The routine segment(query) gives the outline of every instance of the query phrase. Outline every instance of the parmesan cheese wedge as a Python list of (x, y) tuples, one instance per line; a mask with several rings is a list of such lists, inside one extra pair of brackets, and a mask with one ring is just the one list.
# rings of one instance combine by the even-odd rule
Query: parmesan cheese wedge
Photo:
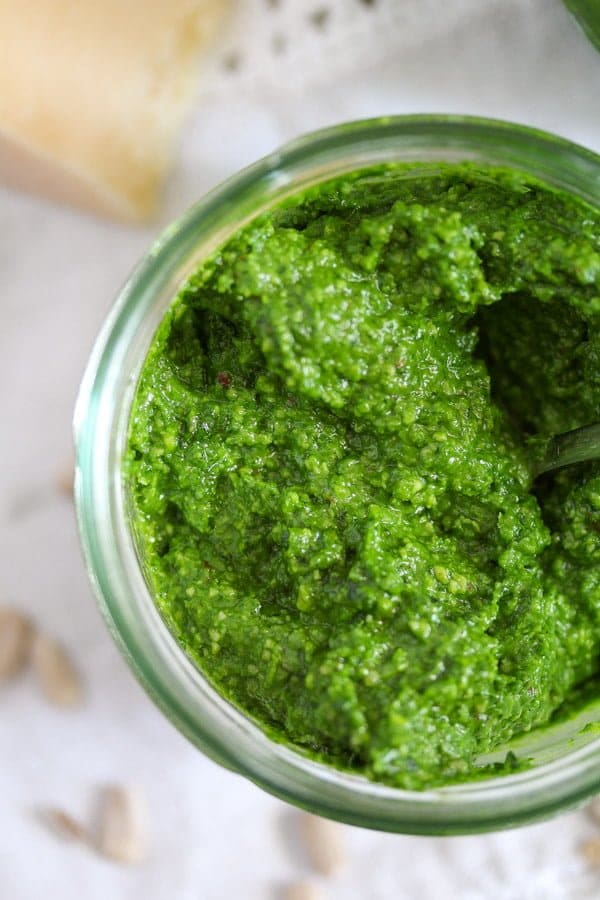
[(19, 0), (0, 0), (0, 178), (4, 183), (123, 220), (135, 221), (150, 217), (157, 207), (160, 185), (166, 173), (182, 118), (195, 89), (197, 53), (212, 37), (229, 4), (224, 0)]

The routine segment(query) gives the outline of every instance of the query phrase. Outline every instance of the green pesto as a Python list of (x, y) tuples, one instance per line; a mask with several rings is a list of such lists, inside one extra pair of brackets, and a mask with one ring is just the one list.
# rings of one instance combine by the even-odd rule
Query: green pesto
[[(277, 738), (327, 762), (398, 787), (421, 789), (480, 776), (477, 758), (551, 719), (600, 669), (600, 466), (588, 463), (531, 483), (526, 441), (600, 419), (600, 215), (584, 203), (515, 172), (466, 164), (415, 167), (388, 165), (354, 172), (305, 191), (241, 229), (187, 280), (158, 331), (143, 367), (131, 418), (126, 470), (140, 554), (157, 604), (183, 648), (222, 693)], [(509, 754), (504, 772), (520, 764)]]

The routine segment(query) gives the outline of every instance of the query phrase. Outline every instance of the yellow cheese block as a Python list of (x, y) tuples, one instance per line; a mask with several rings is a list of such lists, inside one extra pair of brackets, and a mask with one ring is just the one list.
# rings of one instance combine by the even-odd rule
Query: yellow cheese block
[(209, 41), (229, 3), (224, 0), (15, 0), (0, 0), (0, 179), (6, 183), (124, 220), (143, 220), (155, 212), (161, 181), (167, 170), (177, 133), (196, 82), (196, 62), (199, 50)]

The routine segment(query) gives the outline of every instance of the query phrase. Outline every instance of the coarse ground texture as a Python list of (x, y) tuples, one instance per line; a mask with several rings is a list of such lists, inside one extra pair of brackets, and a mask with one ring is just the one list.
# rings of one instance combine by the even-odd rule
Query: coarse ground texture
[(600, 645), (600, 468), (583, 465), (532, 483), (526, 439), (569, 429), (600, 418), (600, 216), (584, 204), (516, 173), (464, 164), (415, 169), (392, 165), (358, 172), (314, 188), (242, 229), (191, 277), (171, 307), (147, 356), (134, 405), (126, 464), (140, 552), (157, 604), (184, 648), (224, 695), (277, 736), (328, 762), (399, 787), (421, 789), (479, 776), (478, 756), (549, 720), (597, 670)]

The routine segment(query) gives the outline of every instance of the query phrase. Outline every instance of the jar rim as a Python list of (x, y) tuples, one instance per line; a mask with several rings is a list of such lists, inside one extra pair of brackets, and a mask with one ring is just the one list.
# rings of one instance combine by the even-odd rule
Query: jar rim
[(341, 124), (298, 138), (224, 182), (166, 228), (141, 261), (119, 295), (99, 335), (86, 368), (77, 401), (74, 422), (76, 453), (75, 497), (80, 537), (88, 570), (101, 611), (126, 660), (152, 699), (183, 733), (214, 760), (246, 776), (275, 795), (317, 813), (366, 827), (424, 834), (472, 833), (531, 822), (578, 804), (600, 790), (600, 737), (560, 758), (522, 772), (421, 792), (389, 787), (315, 761), (267, 736), (260, 726), (221, 697), (181, 649), (156, 609), (139, 564), (120, 472), (131, 406), (140, 369), (156, 329), (183, 280), (197, 265), (249, 219), (304, 186), (384, 160), (421, 162), (474, 160), (524, 171), (547, 183), (573, 193), (600, 208), (600, 156), (563, 138), (523, 125), (475, 117), (426, 115), (385, 117)]

